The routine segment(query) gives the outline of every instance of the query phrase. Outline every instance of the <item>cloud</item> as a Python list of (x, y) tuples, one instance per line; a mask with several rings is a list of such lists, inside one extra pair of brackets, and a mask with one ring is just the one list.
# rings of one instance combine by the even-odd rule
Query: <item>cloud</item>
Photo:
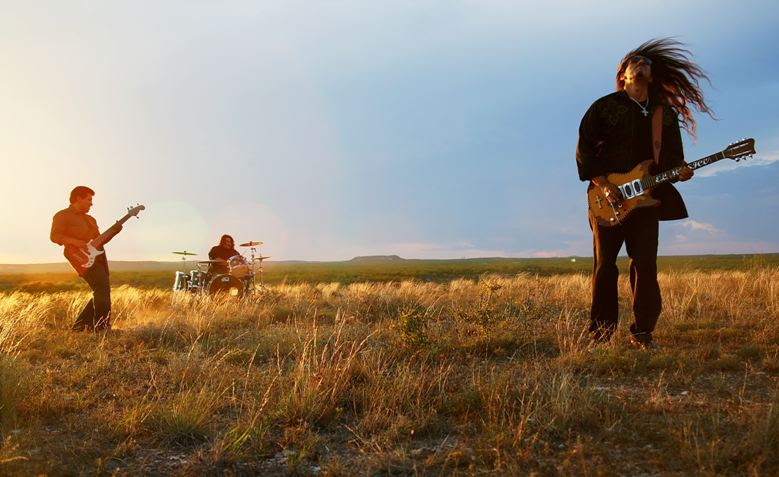
[(707, 240), (692, 240), (688, 237), (674, 237), (674, 240), (670, 241), (665, 244), (661, 243), (659, 253), (661, 255), (690, 255), (713, 254), (744, 254), (767, 253), (776, 253), (779, 249), (779, 244), (766, 241), (756, 240), (740, 239), (731, 237), (715, 238)]
[(741, 236), (724, 231), (711, 224), (688, 219), (680, 223), (670, 224), (667, 229), (668, 236), (660, 239), (659, 254), (664, 255), (729, 254), (775, 253), (779, 248), (779, 244), (775, 241), (755, 239)]
[(710, 235), (713, 235), (721, 231), (712, 224), (697, 221), (689, 219), (679, 224), (683, 227), (695, 232), (700, 231), (705, 232)]

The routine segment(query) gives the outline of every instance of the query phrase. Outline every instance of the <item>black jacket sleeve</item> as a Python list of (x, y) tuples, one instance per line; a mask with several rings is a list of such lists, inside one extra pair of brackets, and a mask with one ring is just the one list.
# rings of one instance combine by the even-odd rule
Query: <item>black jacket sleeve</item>
[(600, 116), (598, 112), (598, 102), (595, 102), (588, 110), (582, 118), (579, 129), (579, 136), (576, 149), (576, 158), (579, 177), (581, 181), (586, 181), (598, 176), (605, 175), (602, 164), (598, 160), (598, 155), (600, 147), (602, 143), (602, 128)]

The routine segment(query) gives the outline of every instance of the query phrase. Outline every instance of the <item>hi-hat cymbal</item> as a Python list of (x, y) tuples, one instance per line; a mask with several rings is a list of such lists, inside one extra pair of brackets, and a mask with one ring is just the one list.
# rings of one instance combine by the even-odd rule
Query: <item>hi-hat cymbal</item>
[(260, 261), (271, 258), (269, 257), (271, 256), (260, 256), (258, 257), (254, 257), (254, 261)]
[(259, 246), (264, 244), (264, 242), (258, 241), (249, 241), (251, 242), (246, 242), (239, 245), (239, 246), (246, 247), (250, 247)]
[(174, 251), (173, 254), (188, 256), (193, 256), (198, 254), (190, 252), (184, 251)]

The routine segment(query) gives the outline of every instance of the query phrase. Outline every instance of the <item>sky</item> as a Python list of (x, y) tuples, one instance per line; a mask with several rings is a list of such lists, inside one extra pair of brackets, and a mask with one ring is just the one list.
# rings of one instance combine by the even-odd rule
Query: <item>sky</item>
[(650, 38), (673, 37), (685, 43), (712, 80), (702, 86), (717, 119), (698, 114), (698, 138), (683, 136), (687, 161), (709, 155), (744, 137), (755, 137), (758, 156), (747, 162), (723, 161), (698, 171), (695, 178), (678, 186), (687, 203), (690, 219), (661, 223), (660, 254), (754, 253), (779, 252), (779, 56), (779, 4), (771, 1), (654, 1), (635, 9), (624, 2), (584, 1), (523, 2), (498, 0), (144, 1), (0, 1), (0, 222), (0, 264), (62, 261), (61, 248), (48, 240), (52, 214), (67, 206), (70, 189), (86, 184), (96, 191), (92, 213), (103, 229), (139, 202), (148, 208), (107, 246), (113, 260), (176, 260), (170, 252), (184, 249), (204, 255), (224, 232), (242, 241), (265, 241), (262, 252), (276, 259), (341, 260), (360, 255), (397, 254), (405, 258), (524, 257), (592, 255), (591, 236), (586, 217), (585, 185), (577, 177), (574, 153), (580, 119), (593, 100), (613, 91), (617, 62), (628, 51)]

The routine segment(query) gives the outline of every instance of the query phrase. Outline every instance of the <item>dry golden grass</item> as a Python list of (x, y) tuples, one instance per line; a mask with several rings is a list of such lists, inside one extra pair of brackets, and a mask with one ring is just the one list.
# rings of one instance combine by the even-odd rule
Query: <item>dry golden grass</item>
[(150, 474), (313, 475), (418, 475), (540, 474), (544, 475), (771, 474), (779, 473), (779, 269), (757, 266), (740, 272), (678, 272), (660, 275), (665, 307), (655, 338), (665, 349), (655, 354), (627, 348), (626, 330), (630, 317), (626, 282), (621, 282), (623, 321), (612, 345), (591, 347), (584, 336), (589, 304), (589, 277), (581, 275), (496, 277), (439, 284), (415, 282), (297, 285), (279, 285), (248, 301), (219, 301), (127, 287), (114, 288), (114, 331), (103, 334), (74, 333), (68, 329), (88, 296), (82, 292), (0, 294), (0, 475)]

